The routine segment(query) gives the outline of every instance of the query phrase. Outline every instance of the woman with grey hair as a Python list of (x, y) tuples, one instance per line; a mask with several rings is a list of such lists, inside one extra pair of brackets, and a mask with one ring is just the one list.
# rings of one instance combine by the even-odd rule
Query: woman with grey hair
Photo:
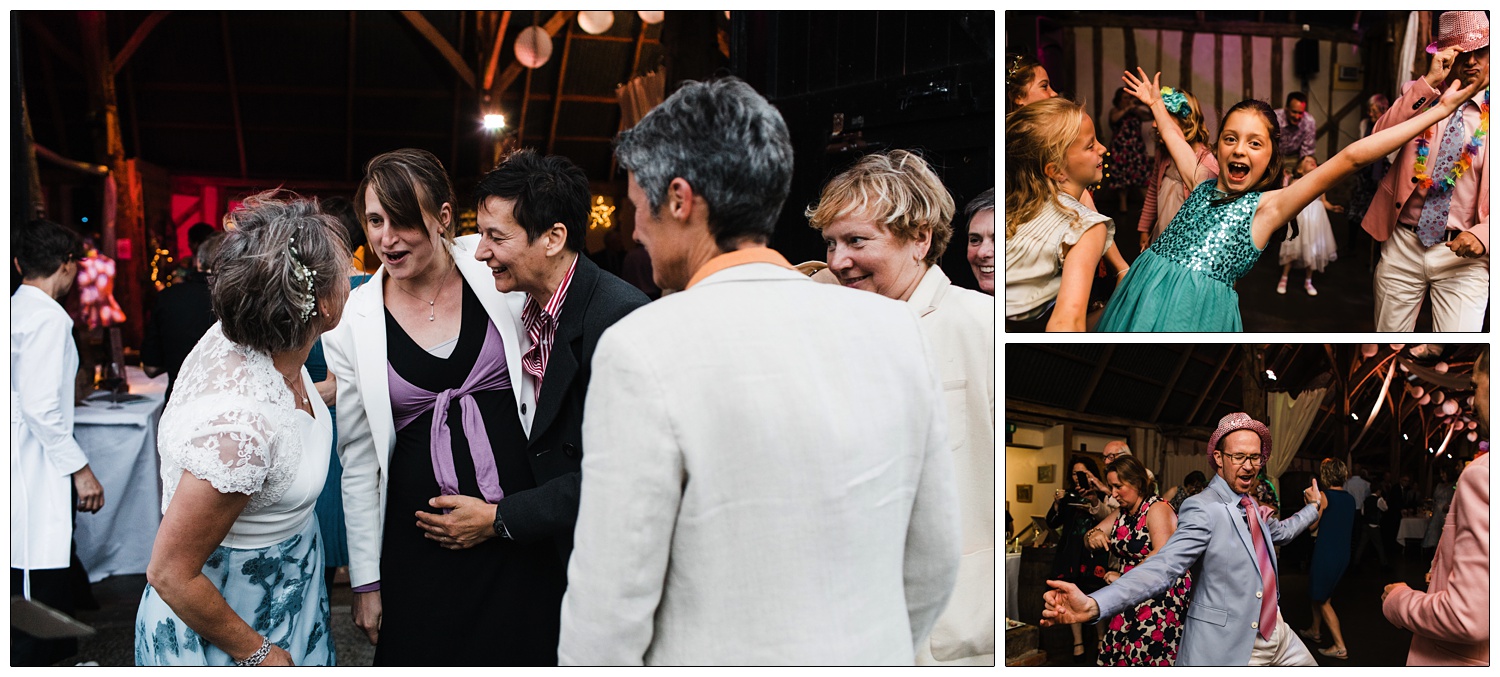
[(343, 274), (350, 262), (343, 229), (308, 199), (280, 199), (273, 192), (252, 196), (232, 215), (237, 228), (224, 236), (215, 264), (211, 298), (218, 319), (187, 357), (158, 431), (164, 510), (136, 620), (137, 665), (334, 665), (328, 592), (323, 577), (323, 548), (313, 507), (329, 466), (330, 416), (303, 364), (315, 339), (338, 324), (349, 289)]

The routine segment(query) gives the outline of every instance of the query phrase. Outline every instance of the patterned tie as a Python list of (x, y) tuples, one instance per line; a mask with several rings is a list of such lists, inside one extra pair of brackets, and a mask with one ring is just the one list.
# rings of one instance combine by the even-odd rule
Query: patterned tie
[[(1426, 195), (1417, 230), (1420, 240), (1424, 247), (1430, 247), (1440, 241), (1446, 228), (1453, 189), (1440, 190), (1435, 182)], [(1451, 169), (1465, 142), (1465, 128), (1463, 122), (1463, 110), (1461, 106), (1451, 117), (1442, 138), (1435, 161), (1431, 164), (1428, 175), (1438, 181)]]
[(1258, 508), (1254, 501), (1248, 496), (1243, 496), (1241, 502), (1249, 521), (1249, 527), (1263, 586), (1258, 634), (1264, 639), (1269, 640), (1275, 626), (1277, 615), (1277, 602), (1278, 598), (1276, 573), (1273, 566), (1270, 553), (1261, 530)]

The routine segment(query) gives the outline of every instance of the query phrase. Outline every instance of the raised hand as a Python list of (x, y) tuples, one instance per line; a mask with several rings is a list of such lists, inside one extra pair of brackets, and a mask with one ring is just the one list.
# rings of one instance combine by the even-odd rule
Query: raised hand
[(1318, 487), (1317, 479), (1314, 478), (1310, 487), (1304, 490), (1304, 498), (1308, 504), (1318, 504), (1321, 500), (1321, 493)]
[(1127, 92), (1134, 96), (1144, 104), (1149, 107), (1156, 101), (1160, 100), (1160, 72), (1156, 73), (1154, 81), (1149, 83), (1146, 79), (1146, 74), (1144, 70), (1138, 67), (1139, 77), (1126, 70), (1122, 75), (1122, 80), (1125, 84)]
[(1448, 76), (1457, 56), (1460, 52), (1457, 47), (1450, 47), (1434, 54), (1431, 61), (1426, 79), (1429, 84), (1435, 88), (1439, 86)]
[(1091, 621), (1098, 617), (1099, 611), (1097, 603), (1085, 594), (1075, 585), (1069, 582), (1048, 580), (1046, 584), (1054, 589), (1044, 592), (1044, 604), (1043, 617), (1040, 622), (1041, 626), (1046, 627), (1059, 624), (1063, 625)]

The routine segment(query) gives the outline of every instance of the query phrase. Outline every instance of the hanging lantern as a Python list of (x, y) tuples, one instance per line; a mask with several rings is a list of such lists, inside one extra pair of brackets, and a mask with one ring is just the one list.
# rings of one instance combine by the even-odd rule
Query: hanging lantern
[(1420, 398), (1424, 397), (1425, 392), (1423, 387), (1418, 385), (1412, 387), (1412, 396)]
[(580, 11), (577, 16), (578, 25), (586, 32), (593, 35), (598, 35), (604, 33), (610, 29), (614, 22), (614, 11)]
[(1467, 428), (1474, 431), (1477, 427), (1477, 422), (1473, 421), (1467, 421)]
[(1434, 402), (1439, 403), (1443, 403), (1445, 399), (1444, 391), (1439, 390), (1435, 390), (1430, 394), (1432, 394)]
[(731, 19), (731, 11), (729, 10), (724, 10), (724, 14), (726, 19)]
[(1442, 403), (1442, 411), (1446, 414), (1450, 416), (1457, 414), (1459, 410), (1459, 405), (1455, 400), (1449, 399)]
[(1431, 394), (1421, 396), (1418, 402), (1419, 405), (1428, 405), (1431, 401)]
[(1445, 362), (1438, 362), (1433, 368), (1436, 372), (1441, 373), (1447, 373), (1449, 369), (1449, 365)]
[(1478, 437), (1477, 432), (1469, 432), (1467, 435), (1467, 439), (1471, 442), (1477, 441)]
[(1393, 351), (1398, 352), (1404, 347), (1404, 344), (1388, 344)]
[(664, 18), (664, 11), (638, 11), (637, 14), (643, 22), (649, 25), (654, 25), (662, 22)]
[(516, 38), (514, 50), (517, 61), (527, 68), (539, 68), (547, 63), (552, 52), (552, 38), (542, 27), (534, 25), (521, 31)]
[(1361, 344), (1361, 354), (1367, 358), (1375, 356), (1378, 351), (1378, 347), (1374, 344)]
[(1402, 372), (1409, 372), (1409, 370), (1405, 363), (1399, 362), (1398, 360), (1398, 364)]

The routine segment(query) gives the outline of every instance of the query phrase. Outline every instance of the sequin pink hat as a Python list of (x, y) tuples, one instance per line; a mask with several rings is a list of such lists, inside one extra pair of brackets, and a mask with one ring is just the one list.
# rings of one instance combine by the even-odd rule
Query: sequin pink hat
[(1220, 440), (1230, 433), (1240, 430), (1250, 430), (1258, 434), (1261, 440), (1262, 454), (1263, 463), (1269, 460), (1271, 454), (1272, 444), (1271, 434), (1266, 425), (1250, 417), (1247, 413), (1237, 412), (1224, 416), (1208, 440), (1207, 451), (1211, 467), (1217, 470), (1219, 466), (1214, 459), (1213, 453), (1217, 448)]
[(1438, 39), (1427, 47), (1426, 51), (1431, 54), (1456, 46), (1460, 52), (1471, 52), (1489, 45), (1489, 23), (1484, 11), (1450, 11), (1440, 14)]

